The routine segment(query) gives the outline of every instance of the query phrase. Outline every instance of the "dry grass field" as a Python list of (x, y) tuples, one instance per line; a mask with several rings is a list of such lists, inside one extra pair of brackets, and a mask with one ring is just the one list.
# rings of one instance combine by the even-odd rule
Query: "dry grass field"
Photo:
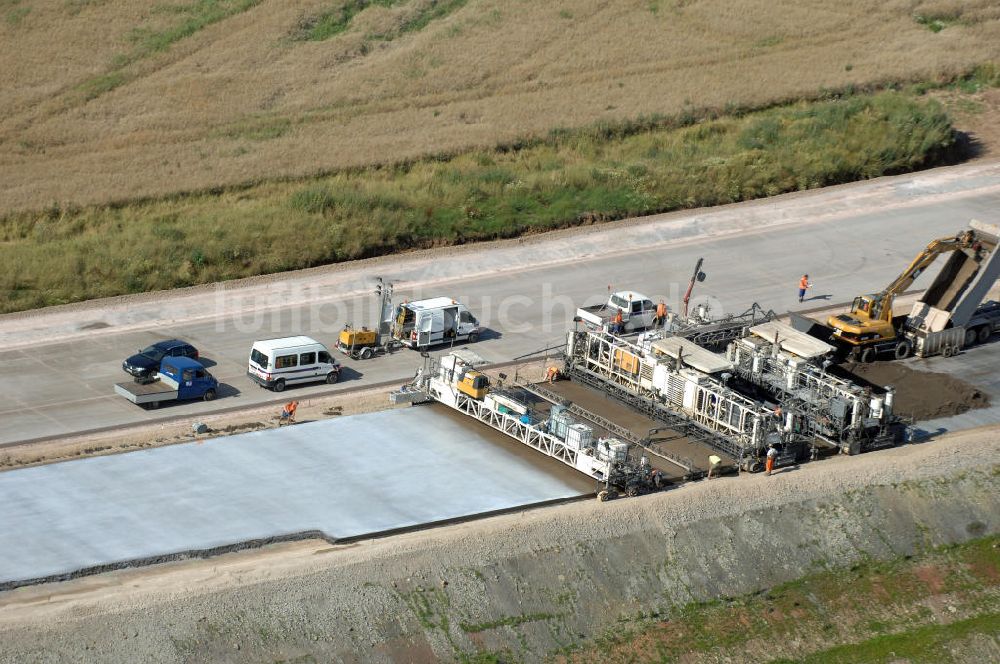
[(754, 106), (815, 95), (820, 89), (947, 77), (982, 62), (1000, 60), (1000, 8), (994, 0), (618, 0), (533, 1), (519, 0), (0, 0), (0, 216), (14, 211), (104, 203), (319, 173), (503, 143), (553, 130), (647, 115)]

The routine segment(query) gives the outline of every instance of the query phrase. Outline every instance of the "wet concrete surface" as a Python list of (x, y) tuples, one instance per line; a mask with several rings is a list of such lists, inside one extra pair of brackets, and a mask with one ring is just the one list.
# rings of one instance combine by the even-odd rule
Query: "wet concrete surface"
[(437, 406), (394, 410), (307, 423), (112, 456), (95, 457), (0, 473), (0, 588), (25, 582), (112, 568), (132, 562), (155, 562), (194, 552), (219, 551), (241, 543), (293, 539), (302, 532), (337, 540), (378, 534), (583, 495), (595, 490), (592, 480), (444, 407)]

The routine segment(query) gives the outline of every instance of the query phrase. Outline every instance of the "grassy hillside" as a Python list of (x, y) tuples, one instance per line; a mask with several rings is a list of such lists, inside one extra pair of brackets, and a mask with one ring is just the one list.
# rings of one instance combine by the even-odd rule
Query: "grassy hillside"
[(1000, 59), (1000, 8), (991, 0), (651, 0), (534, 2), (527, 0), (165, 0), (0, 0), (0, 183), (0, 212), (104, 203), (311, 174), (496, 145), (562, 127), (577, 127), (659, 114), (673, 116), (710, 109), (753, 107), (814, 95), (822, 89), (951, 76), (979, 62)]
[(447, 243), (460, 243), (688, 207), (727, 203), (909, 170), (932, 164), (952, 147), (953, 133), (947, 116), (937, 103), (898, 93), (884, 93), (784, 107), (696, 122), (693, 118), (596, 125), (585, 130), (553, 132), (548, 138), (510, 147), (464, 153), (448, 159), (429, 159), (392, 167), (342, 172), (304, 182), (276, 182), (219, 193), (209, 193), (107, 207), (58, 208), (35, 213), (13, 213), (0, 224), (0, 289), (7, 294), (0, 307), (10, 311), (102, 296), (211, 282)]
[(956, 546), (945, 547), (921, 556), (880, 563), (857, 564), (850, 569), (818, 573), (758, 595), (692, 605), (668, 620), (640, 619), (641, 627), (631, 631), (623, 629), (589, 647), (555, 659), (562, 662), (595, 662), (640, 664), (656, 662), (771, 662), (775, 664), (807, 663), (812, 664), (900, 662), (938, 664), (949, 662), (987, 661), (1000, 647), (1000, 605), (997, 586), (1000, 579), (1000, 540), (995, 535)]

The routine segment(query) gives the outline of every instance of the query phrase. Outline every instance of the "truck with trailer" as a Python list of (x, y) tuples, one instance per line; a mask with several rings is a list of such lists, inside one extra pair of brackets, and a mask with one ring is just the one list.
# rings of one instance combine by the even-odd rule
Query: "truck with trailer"
[(611, 293), (606, 303), (597, 305), (581, 307), (577, 309), (574, 321), (581, 323), (590, 329), (609, 331), (617, 314), (621, 312), (622, 317), (623, 333), (636, 332), (652, 326), (656, 313), (656, 306), (651, 299), (637, 292), (628, 290)]
[[(829, 317), (826, 327), (832, 341), (845, 354), (869, 363), (883, 356), (902, 360), (911, 355), (927, 357), (939, 354), (950, 356), (967, 347), (987, 341), (994, 331), (1000, 329), (1000, 302), (984, 301), (1000, 277), (1000, 227), (972, 220), (970, 227), (954, 236), (933, 240), (889, 286), (880, 293), (856, 297), (849, 312)], [(940, 256), (948, 253), (948, 259), (931, 285), (914, 305), (908, 315), (896, 315), (893, 309), (894, 298), (912, 283)]]
[(162, 402), (202, 399), (206, 401), (214, 400), (218, 393), (219, 383), (205, 368), (199, 361), (181, 356), (164, 358), (159, 369), (152, 380), (117, 383), (114, 387), (116, 393), (136, 404), (149, 409), (156, 409)]
[(434, 298), (401, 303), (396, 309), (391, 330), (391, 337), (405, 346), (415, 349), (423, 350), (433, 346), (450, 343), (465, 342), (473, 343), (479, 340), (481, 332), (478, 320), (465, 305), (451, 298), (445, 297)]

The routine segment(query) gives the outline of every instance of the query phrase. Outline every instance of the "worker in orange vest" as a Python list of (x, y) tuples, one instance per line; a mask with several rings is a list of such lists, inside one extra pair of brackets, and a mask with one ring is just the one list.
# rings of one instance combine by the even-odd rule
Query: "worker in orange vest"
[(800, 303), (804, 301), (804, 297), (808, 288), (809, 288), (813, 285), (809, 281), (808, 274), (804, 274), (801, 278), (799, 283), (799, 287), (798, 294)]
[(612, 331), (613, 333), (620, 334), (622, 333), (624, 329), (622, 312), (619, 308), (613, 320)]
[(289, 423), (294, 422), (295, 414), (298, 405), (297, 401), (293, 400), (284, 406), (280, 416), (279, 424), (284, 423)]
[(559, 378), (559, 370), (557, 366), (548, 366), (546, 373), (546, 378), (547, 382), (552, 383)]
[(774, 445), (770, 445), (767, 452), (766, 456), (765, 465), (765, 471), (766, 475), (771, 475), (774, 469), (775, 462), (778, 452)]
[(654, 318), (654, 326), (658, 327), (663, 325), (666, 319), (667, 311), (667, 307), (664, 301), (661, 299), (658, 304), (656, 310), (656, 314)]

